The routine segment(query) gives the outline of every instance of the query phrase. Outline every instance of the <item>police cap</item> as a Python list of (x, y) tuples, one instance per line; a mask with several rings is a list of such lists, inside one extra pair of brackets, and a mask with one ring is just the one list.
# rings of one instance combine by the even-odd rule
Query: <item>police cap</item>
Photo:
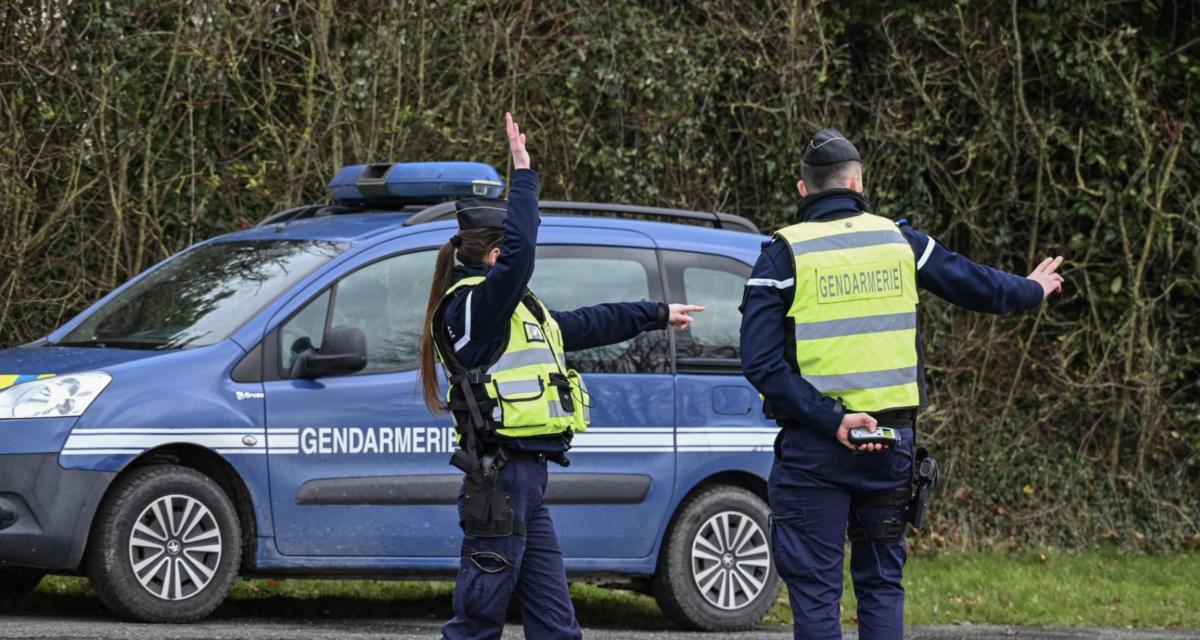
[(817, 132), (813, 137), (803, 156), (803, 163), (810, 166), (817, 166), (834, 164), (851, 161), (861, 162), (861, 157), (857, 149), (848, 139), (835, 129), (827, 128)]
[(479, 228), (493, 228), (500, 229), (507, 212), (506, 201), (494, 198), (470, 198), (456, 201), (455, 205), (459, 228), (465, 230)]

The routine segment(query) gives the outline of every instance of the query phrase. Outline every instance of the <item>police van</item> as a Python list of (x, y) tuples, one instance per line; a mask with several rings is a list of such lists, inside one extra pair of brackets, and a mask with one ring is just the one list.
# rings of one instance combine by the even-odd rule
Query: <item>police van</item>
[[(117, 615), (142, 621), (185, 622), (203, 618), (220, 605), (237, 576), (451, 578), (457, 570), (460, 539), (455, 502), (462, 475), (447, 464), (456, 442), (449, 416), (433, 417), (423, 405), (417, 377), (417, 353), (436, 250), (455, 233), (453, 198), (501, 194), (504, 185), (496, 169), (480, 163), (405, 163), (346, 167), (330, 182), (331, 202), (281, 211), (251, 228), (201, 242), (144, 271), (41, 340), (0, 352), (0, 601), (11, 602), (34, 588), (45, 574), (87, 575), (103, 603)], [(780, 582), (768, 553), (766, 485), (776, 427), (765, 419), (756, 393), (740, 373), (738, 303), (764, 238), (750, 221), (734, 215), (623, 205), (543, 201), (536, 272), (530, 286), (550, 308), (566, 310), (603, 301), (647, 300), (705, 305), (707, 309), (689, 329), (650, 332), (624, 343), (568, 354), (569, 366), (583, 373), (593, 400), (591, 428), (574, 439), (569, 468), (553, 468), (547, 495), (571, 578), (652, 593), (670, 618), (689, 628), (739, 629), (758, 623), (777, 599)], [(356, 326), (365, 336), (365, 354), (321, 348), (328, 330)]]

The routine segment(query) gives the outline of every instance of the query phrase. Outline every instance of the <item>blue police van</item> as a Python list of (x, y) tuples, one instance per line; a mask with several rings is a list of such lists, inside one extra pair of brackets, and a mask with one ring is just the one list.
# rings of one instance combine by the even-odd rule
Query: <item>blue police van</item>
[[(219, 606), (237, 576), (421, 578), (444, 579), (456, 573), (461, 539), (454, 502), (462, 475), (447, 464), (456, 442), (450, 417), (433, 417), (423, 406), (415, 367), (435, 252), (455, 231), (453, 197), (499, 194), (504, 185), (495, 169), (475, 162), (348, 166), (331, 182), (332, 202), (285, 210), (248, 229), (203, 241), (151, 267), (39, 341), (0, 351), (0, 600), (10, 605), (48, 574), (87, 575), (104, 604), (119, 616), (146, 621), (183, 622), (201, 619)], [(672, 620), (693, 629), (735, 629), (757, 624), (776, 600), (780, 582), (769, 557), (766, 485), (776, 428), (765, 419), (757, 394), (740, 373), (738, 354), (741, 292), (764, 238), (750, 221), (733, 215), (621, 205), (543, 201), (537, 264), (531, 287), (551, 309), (642, 299), (707, 306), (691, 329), (652, 332), (621, 344), (569, 354), (569, 366), (583, 373), (594, 401), (591, 429), (575, 437), (569, 468), (554, 468), (547, 494), (571, 578), (652, 593)], [(335, 373), (317, 363), (354, 355), (320, 351), (327, 330), (355, 326), (366, 338), (365, 368)]]

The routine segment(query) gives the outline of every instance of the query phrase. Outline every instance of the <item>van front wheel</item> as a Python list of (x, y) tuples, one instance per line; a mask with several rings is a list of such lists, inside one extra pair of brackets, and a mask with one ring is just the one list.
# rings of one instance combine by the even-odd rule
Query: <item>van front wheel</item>
[(747, 629), (759, 623), (775, 603), (780, 591), (780, 579), (771, 561), (769, 549), (769, 508), (757, 495), (743, 488), (731, 486), (717, 486), (706, 489), (689, 499), (679, 511), (668, 532), (657, 572), (652, 582), (654, 596), (667, 616), (683, 627), (713, 631), (729, 631)]
[(222, 603), (236, 577), (241, 559), (241, 532), (235, 510), (228, 496), (213, 480), (193, 469), (171, 465), (138, 468), (119, 480), (104, 501), (93, 526), (88, 555), (88, 573), (98, 597), (112, 611), (122, 617), (148, 622), (191, 622), (207, 616)]

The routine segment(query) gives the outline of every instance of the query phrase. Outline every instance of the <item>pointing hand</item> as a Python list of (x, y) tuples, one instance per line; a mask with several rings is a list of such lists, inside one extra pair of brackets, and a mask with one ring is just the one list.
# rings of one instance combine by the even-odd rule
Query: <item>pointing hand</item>
[(1047, 258), (1040, 263), (1028, 277), (1030, 279), (1038, 283), (1043, 288), (1043, 300), (1047, 298), (1051, 293), (1062, 290), (1063, 278), (1060, 274), (1056, 273), (1057, 268), (1061, 265), (1063, 259), (1062, 255), (1054, 258)]
[(671, 304), (669, 307), (669, 317), (668, 321), (669, 325), (683, 329), (687, 329), (694, 320), (689, 314), (695, 312), (701, 312), (705, 310), (703, 306), (680, 304)]

